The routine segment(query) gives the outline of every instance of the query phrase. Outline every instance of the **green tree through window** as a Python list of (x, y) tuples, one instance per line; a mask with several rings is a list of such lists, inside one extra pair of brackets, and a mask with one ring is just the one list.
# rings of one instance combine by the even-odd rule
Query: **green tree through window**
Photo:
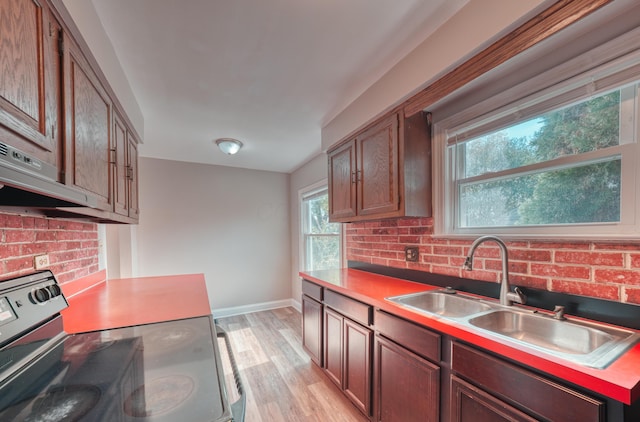
[[(459, 223), (461, 227), (482, 227), (615, 222), (620, 221), (621, 185), (621, 155), (613, 147), (620, 146), (621, 89), (566, 106), (504, 128), (487, 133), (450, 147), (450, 151), (462, 155), (459, 159), (458, 178)], [(612, 150), (611, 155), (588, 156), (595, 151), (607, 151)]]
[(305, 270), (318, 270), (340, 268), (340, 224), (329, 222), (328, 203), (328, 196), (327, 189), (325, 188), (319, 191), (314, 191), (302, 197), (302, 217), (303, 221), (302, 228), (303, 235), (304, 261), (303, 265)]

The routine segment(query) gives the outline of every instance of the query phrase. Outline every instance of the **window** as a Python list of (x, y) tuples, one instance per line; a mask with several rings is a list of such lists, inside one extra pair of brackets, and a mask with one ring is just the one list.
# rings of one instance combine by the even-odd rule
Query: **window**
[(341, 240), (340, 223), (329, 223), (328, 200), (328, 192), (326, 184), (322, 187), (312, 188), (301, 194), (301, 218), (302, 222), (301, 257), (302, 269), (310, 271), (314, 270), (333, 269), (341, 267)]
[(624, 68), (608, 66), (572, 78), (542, 91), (473, 118), (473, 112), (466, 111), (436, 124), (436, 132), (443, 161), (441, 197), (443, 205), (438, 232), (448, 234), (484, 234), (489, 233), (556, 236), (575, 235), (640, 236), (639, 184), (636, 169), (640, 153), (637, 140), (640, 124), (640, 57), (632, 57)]

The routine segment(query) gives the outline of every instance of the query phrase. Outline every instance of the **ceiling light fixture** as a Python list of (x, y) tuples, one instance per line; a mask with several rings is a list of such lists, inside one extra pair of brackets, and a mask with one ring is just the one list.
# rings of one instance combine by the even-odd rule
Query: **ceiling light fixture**
[(218, 146), (220, 150), (226, 154), (231, 155), (235, 154), (242, 148), (243, 144), (242, 142), (236, 139), (230, 138), (220, 138), (214, 141), (217, 146)]

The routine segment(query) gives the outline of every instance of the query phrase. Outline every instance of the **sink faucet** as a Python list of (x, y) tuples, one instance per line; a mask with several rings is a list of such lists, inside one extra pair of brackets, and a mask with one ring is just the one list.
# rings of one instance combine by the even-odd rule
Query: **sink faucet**
[(508, 253), (506, 245), (500, 238), (493, 236), (481, 236), (473, 242), (463, 265), (463, 269), (470, 271), (473, 266), (473, 258), (476, 248), (481, 244), (487, 241), (493, 241), (498, 244), (501, 251), (502, 263), (502, 276), (500, 294), (500, 305), (511, 306), (515, 302), (522, 304), (526, 304), (526, 297), (521, 290), (517, 286), (512, 293), (511, 291), (508, 276)]

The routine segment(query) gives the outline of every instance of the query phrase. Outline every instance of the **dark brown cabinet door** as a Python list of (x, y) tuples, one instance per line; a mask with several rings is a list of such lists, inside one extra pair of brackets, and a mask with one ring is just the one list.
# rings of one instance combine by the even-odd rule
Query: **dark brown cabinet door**
[(302, 300), (303, 344), (303, 348), (307, 351), (313, 362), (322, 367), (322, 323), (323, 319), (322, 304), (303, 294)]
[(114, 212), (118, 214), (128, 216), (129, 212), (128, 208), (129, 204), (128, 197), (128, 165), (127, 165), (128, 151), (127, 128), (119, 117), (116, 114), (114, 118), (113, 135), (111, 153), (111, 165), (112, 175), (111, 180), (112, 184)]
[(356, 155), (355, 140), (348, 143), (330, 152), (328, 156), (329, 213), (330, 221), (337, 221), (341, 219), (347, 219), (356, 216), (356, 181), (357, 177), (356, 166)]
[(127, 156), (128, 170), (128, 179), (127, 183), (128, 189), (128, 193), (127, 197), (129, 206), (128, 210), (129, 212), (129, 217), (133, 218), (137, 220), (139, 216), (138, 185), (139, 181), (138, 176), (138, 143), (129, 132), (128, 137), (128, 152)]
[(409, 216), (420, 217), (431, 216), (431, 133), (430, 117), (429, 113), (420, 113), (405, 119), (401, 111), (389, 114), (358, 134), (328, 152), (328, 168), (330, 211), (330, 222), (351, 222), (375, 219)]
[(66, 145), (67, 151), (66, 158), (67, 174), (69, 178), (66, 183), (84, 190), (95, 196), (98, 202), (98, 208), (104, 210), (112, 210), (110, 174), (110, 159), (111, 103), (99, 81), (85, 60), (79, 49), (70, 38), (65, 36), (65, 98), (66, 120)]
[(120, 117), (115, 113), (112, 137), (111, 148), (111, 168), (112, 174), (110, 180), (112, 184), (111, 190), (113, 198), (113, 211), (118, 214), (136, 219), (138, 218), (139, 211), (138, 206), (138, 163), (137, 142)]
[(60, 26), (51, 15), (44, 2), (38, 2), (31, 0), (1, 0), (0, 5), (0, 141), (15, 147), (42, 161), (58, 168), (60, 159), (58, 155), (61, 136), (59, 128), (60, 100), (60, 80), (61, 70), (58, 43), (60, 35)]
[(408, 422), (437, 422), (439, 418), (440, 388), (440, 371), (439, 367), (395, 344), (381, 337), (376, 337), (375, 352), (376, 396), (376, 411), (375, 420), (381, 422), (393, 422), (397, 421)]
[(343, 390), (348, 398), (367, 416), (371, 416), (371, 403), (372, 385), (371, 381), (372, 331), (325, 306), (324, 315), (324, 370), (331, 380)]
[(400, 206), (399, 197), (399, 191), (398, 120), (398, 114), (393, 114), (378, 124), (364, 132), (356, 138), (357, 152), (357, 171), (356, 176), (357, 182), (357, 215), (363, 216), (388, 213), (398, 211)]
[(343, 374), (342, 370), (343, 358), (343, 316), (336, 312), (325, 306), (324, 313), (324, 369), (330, 379), (338, 385), (342, 390), (342, 384)]
[(532, 418), (515, 408), (502, 401), (452, 375), (451, 384), (451, 394), (452, 406), (451, 413), (453, 422), (533, 422), (537, 420)]
[(372, 331), (346, 318), (344, 320), (344, 364), (343, 387), (346, 394), (357, 407), (366, 415), (371, 415), (371, 371)]

